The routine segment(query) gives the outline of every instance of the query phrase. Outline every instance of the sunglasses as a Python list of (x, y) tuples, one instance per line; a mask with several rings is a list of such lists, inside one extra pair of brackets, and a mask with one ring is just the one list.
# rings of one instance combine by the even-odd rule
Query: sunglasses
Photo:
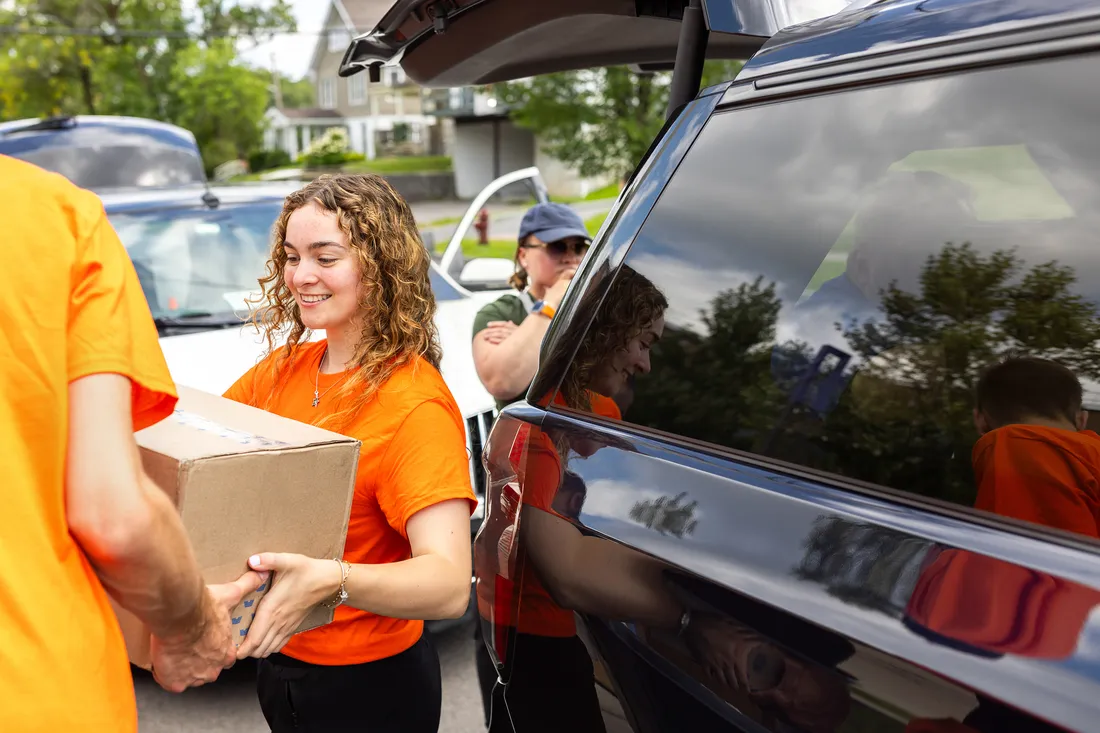
[(523, 248), (537, 248), (544, 249), (551, 255), (558, 257), (563, 257), (568, 253), (573, 252), (580, 256), (584, 256), (590, 247), (590, 243), (584, 241), (579, 239), (567, 239), (548, 243), (540, 242), (533, 244), (524, 244), (520, 246)]

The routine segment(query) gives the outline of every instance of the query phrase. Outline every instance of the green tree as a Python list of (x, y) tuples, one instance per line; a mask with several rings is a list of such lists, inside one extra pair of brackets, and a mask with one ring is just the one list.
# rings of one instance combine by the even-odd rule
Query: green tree
[[(839, 324), (849, 345), (859, 357), (858, 376), (860, 382), (830, 414), (821, 430), (813, 430), (814, 442), (829, 459), (821, 468), (971, 506), (976, 491), (969, 455), (976, 437), (972, 421), (973, 392), (982, 368), (1011, 355), (1032, 356), (1057, 360), (1084, 378), (1100, 378), (1100, 322), (1094, 305), (1074, 291), (1075, 275), (1072, 269), (1052, 261), (1029, 267), (1012, 251), (1003, 250), (982, 254), (969, 245), (948, 245), (927, 260), (921, 275), (919, 292), (906, 292), (891, 286), (884, 291), (879, 317), (859, 323)], [(808, 433), (793, 420), (788, 429)]]
[(192, 131), (200, 142), (205, 166), (209, 171), (226, 160), (243, 157), (262, 144), (264, 116), (269, 96), (268, 81), (264, 75), (238, 62), (231, 40), (215, 40), (203, 45), (195, 44), (177, 56), (171, 88), (170, 118), (177, 124)]
[(769, 425), (773, 424), (784, 405), (785, 395), (771, 375), (771, 355), (776, 336), (776, 323), (781, 305), (773, 285), (758, 279), (718, 294), (700, 315), (701, 327), (697, 329), (666, 327), (664, 336), (654, 347), (651, 373), (638, 379), (630, 414), (631, 421), (655, 426), (678, 435), (751, 450)]
[[(299, 109), (312, 107), (316, 106), (316, 92), (315, 85), (307, 76), (295, 81), (284, 78), (279, 79), (282, 97), (282, 107), (289, 109)], [(270, 101), (271, 105), (275, 104), (274, 95)]]
[[(242, 154), (259, 144), (271, 75), (238, 63), (233, 40), (246, 36), (258, 40), (278, 31), (295, 29), (287, 0), (261, 5), (218, 0), (199, 0), (188, 13), (180, 0), (15, 0), (0, 6), (0, 24), (20, 29), (5, 37), (9, 53), (0, 55), (0, 120), (59, 114), (133, 115), (176, 123), (193, 130), (208, 164), (231, 153)], [(257, 104), (256, 88), (262, 90)]]
[[(511, 111), (512, 117), (519, 125), (536, 132), (546, 153), (575, 167), (580, 174), (587, 176), (614, 175), (620, 178), (637, 165), (664, 123), (671, 77), (670, 73), (637, 73), (625, 67), (608, 67), (596, 69), (549, 74), (519, 81), (493, 85), (490, 89)], [(741, 62), (707, 62), (703, 78), (703, 86), (734, 77), (741, 67)]]
[(887, 287), (873, 318), (836, 325), (836, 337), (829, 339), (835, 356), (813, 364), (822, 353), (801, 342), (776, 343), (780, 305), (774, 286), (759, 279), (719, 294), (691, 328), (671, 323), (651, 353), (652, 373), (638, 378), (629, 420), (676, 434), (972, 507), (976, 492), (970, 454), (977, 437), (972, 418), (975, 385), (983, 368), (1008, 356), (1023, 355), (1053, 359), (1074, 370), (1082, 378), (1100, 380), (1100, 318), (1094, 305), (1077, 292), (1074, 270), (1055, 261), (1028, 266), (1012, 250), (981, 253), (969, 245), (948, 245), (926, 261), (914, 292)]

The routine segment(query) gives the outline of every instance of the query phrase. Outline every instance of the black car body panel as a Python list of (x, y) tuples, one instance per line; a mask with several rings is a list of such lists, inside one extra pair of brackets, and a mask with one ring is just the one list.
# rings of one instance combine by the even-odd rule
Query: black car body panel
[[(502, 411), (486, 446), (487, 515), (475, 543), (479, 614), (499, 678), (492, 731), (570, 730), (969, 733), (1096, 730), (1100, 706), (1100, 547), (1090, 474), (1060, 485), (1048, 473), (1011, 474), (1030, 446), (990, 455), (992, 430), (974, 413), (974, 387), (986, 367), (1022, 356), (1050, 358), (1072, 368), (1094, 431), (1100, 402), (1100, 259), (1093, 240), (1100, 203), (1100, 149), (1091, 141), (1100, 110), (1093, 70), (1100, 59), (1100, 5), (1072, 0), (916, 0), (872, 3), (777, 34), (731, 83), (711, 88), (673, 117), (630, 182), (578, 274), (543, 344), (538, 374), (525, 401)], [(625, 346), (615, 340), (615, 320), (652, 307), (655, 290), (667, 300), (660, 319), (635, 322)], [(1014, 487), (1033, 502), (1027, 512), (989, 501), (989, 493)], [(597, 407), (596, 384), (616, 385), (619, 373), (633, 375), (613, 397), (619, 408)], [(1049, 468), (1072, 454), (1047, 450)], [(1064, 498), (1077, 508), (1060, 515), (1054, 509)], [(658, 336), (631, 352), (649, 328)]]

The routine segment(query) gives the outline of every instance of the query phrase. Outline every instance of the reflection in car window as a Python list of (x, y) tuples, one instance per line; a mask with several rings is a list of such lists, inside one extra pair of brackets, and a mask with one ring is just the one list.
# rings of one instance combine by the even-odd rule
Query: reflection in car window
[[(1100, 113), (1087, 62), (1076, 58), (928, 79), (715, 114), (678, 170), (629, 252), (628, 265), (652, 281), (669, 300), (664, 337), (652, 347), (648, 369), (638, 369), (626, 421), (687, 437), (1095, 537), (1100, 519), (1100, 436), (1077, 428), (1095, 426), (1100, 414), (1100, 256), (1095, 233), (1100, 223), (1100, 148), (1094, 144), (1094, 121)], [(1017, 410), (1006, 424), (976, 417), (976, 388), (989, 368), (1009, 360), (1007, 381), (1063, 368), (1071, 374), (1063, 392)], [(993, 465), (997, 498), (980, 497), (975, 472)], [(1073, 377), (1083, 388), (1083, 407), (1098, 410), (1092, 419), (1073, 406)], [(1062, 526), (1058, 513), (1088, 516), (1077, 526)], [(1049, 503), (1068, 491), (1070, 504), (1051, 512)]]
[(199, 313), (217, 314), (247, 311), (246, 298), (260, 290), (257, 281), (264, 273), (269, 253), (272, 227), (281, 210), (281, 202), (220, 207), (216, 210), (179, 209), (110, 214), (109, 218), (133, 261), (154, 317), (171, 317)]

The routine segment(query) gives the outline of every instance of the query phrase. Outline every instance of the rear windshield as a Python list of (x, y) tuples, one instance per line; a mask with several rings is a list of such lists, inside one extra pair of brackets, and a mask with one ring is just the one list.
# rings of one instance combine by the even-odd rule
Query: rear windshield
[(25, 150), (16, 149), (5, 140), (0, 139), (0, 153), (25, 160), (47, 170), (61, 174), (80, 187), (95, 191), (113, 188), (143, 188), (200, 183), (205, 180), (201, 160), (195, 153), (185, 149), (166, 147), (136, 147), (128, 145), (79, 148), (64, 146), (54, 146)]

